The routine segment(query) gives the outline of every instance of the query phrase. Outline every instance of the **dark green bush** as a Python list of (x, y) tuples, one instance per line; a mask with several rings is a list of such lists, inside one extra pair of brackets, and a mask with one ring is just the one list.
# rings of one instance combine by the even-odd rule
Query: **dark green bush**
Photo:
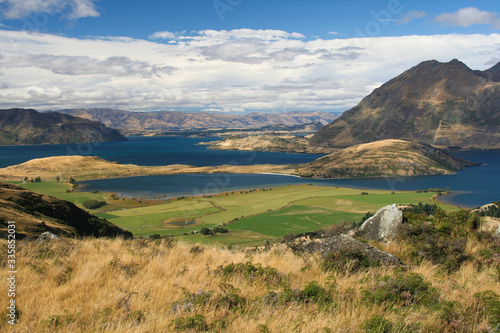
[(392, 332), (392, 330), (393, 324), (382, 316), (383, 315), (374, 315), (369, 319), (364, 321), (360, 326), (363, 331), (363, 332), (370, 333), (388, 333)]
[(418, 205), (412, 205), (414, 204), (409, 205), (409, 207), (404, 208), (403, 211), (405, 213), (409, 212), (415, 214), (423, 214), (427, 216), (434, 215), (437, 211), (442, 209), (436, 204), (431, 204), (427, 203), (423, 204), (421, 201)]
[(230, 231), (226, 228), (220, 227), (217, 227), (213, 228), (213, 231), (216, 233), (227, 233)]
[(490, 206), (485, 210), (480, 211), (479, 214), (481, 216), (500, 217), (500, 201), (496, 201), (498, 202), (493, 202), (493, 205)]
[(434, 288), (419, 275), (415, 273), (403, 273), (397, 270), (394, 276), (376, 276), (374, 284), (369, 288), (363, 290), (363, 300), (370, 304), (381, 304), (386, 303), (403, 306), (416, 305), (430, 306), (436, 304), (439, 298), (439, 292)]
[(204, 316), (200, 314), (196, 314), (198, 315), (191, 316), (184, 318), (183, 317), (174, 319), (172, 321), (172, 325), (174, 330), (178, 331), (189, 330), (206, 331), (210, 328), (206, 321)]
[(217, 273), (222, 274), (225, 279), (231, 278), (236, 275), (242, 276), (247, 279), (251, 281), (258, 280), (263, 281), (269, 284), (278, 284), (282, 281), (284, 277), (279, 273), (277, 269), (270, 267), (262, 267), (261, 263), (254, 264), (250, 262), (236, 264), (232, 263), (225, 266), (218, 266)]
[(322, 286), (317, 281), (309, 281), (302, 290), (298, 289), (292, 289), (289, 284), (285, 282), (281, 283), (282, 288), (281, 292), (276, 292), (272, 291), (263, 296), (261, 300), (268, 305), (288, 305), (293, 302), (298, 303), (313, 303), (318, 305), (323, 308), (328, 308), (334, 306), (332, 294), (332, 291)]
[(372, 260), (365, 255), (362, 251), (353, 249), (344, 249), (339, 251), (331, 253), (322, 261), (321, 266), (324, 271), (346, 272), (350, 273), (374, 267), (378, 267), (381, 265), (380, 261)]
[(425, 259), (435, 264), (441, 265), (445, 271), (450, 272), (458, 270), (464, 262), (472, 258), (466, 254), (467, 237), (480, 233), (478, 230), (480, 222), (477, 215), (464, 210), (460, 210), (456, 212), (447, 212), (437, 209), (432, 218), (427, 217), (423, 214), (416, 214), (412, 212), (405, 212), (405, 223), (403, 223), (397, 236), (398, 240), (407, 244), (409, 259), (418, 264)]
[(205, 235), (210, 235), (212, 234), (209, 228), (203, 227), (205, 228), (203, 228), (200, 230), (200, 234)]
[(92, 200), (88, 200), (83, 202), (82, 204), (85, 208), (90, 209), (97, 209), (102, 207), (107, 204), (106, 203), (105, 201), (101, 201), (93, 199)]

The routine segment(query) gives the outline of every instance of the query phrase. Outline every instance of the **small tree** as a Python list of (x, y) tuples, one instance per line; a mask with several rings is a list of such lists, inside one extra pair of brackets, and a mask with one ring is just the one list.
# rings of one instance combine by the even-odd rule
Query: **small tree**
[(60, 181), (60, 177), (58, 176), (56, 176), (56, 181), (59, 182)]
[(68, 181), (70, 184), (74, 184), (75, 183), (75, 179), (72, 177), (70, 177)]
[(200, 230), (200, 234), (205, 235), (211, 235), (212, 233), (212, 231), (208, 228), (205, 227)]

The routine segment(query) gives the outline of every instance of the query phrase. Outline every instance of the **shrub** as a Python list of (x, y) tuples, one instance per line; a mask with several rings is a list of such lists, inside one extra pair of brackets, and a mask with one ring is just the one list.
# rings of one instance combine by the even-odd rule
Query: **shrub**
[(236, 274), (242, 276), (251, 281), (258, 279), (265, 282), (269, 284), (279, 284), (283, 280), (283, 276), (279, 273), (277, 269), (270, 267), (262, 267), (261, 263), (254, 264), (249, 261), (244, 264), (240, 263), (236, 264), (232, 263), (225, 266), (219, 266), (217, 270), (218, 273), (223, 275), (223, 278), (227, 279)]
[(467, 237), (477, 232), (479, 225), (479, 220), (477, 216), (466, 211), (462, 210), (446, 213), (438, 208), (432, 218), (426, 217), (422, 214), (415, 214), (412, 212), (405, 212), (406, 222), (402, 224), (400, 231), (397, 237), (408, 244), (408, 256), (418, 264), (421, 260), (426, 259), (435, 264), (441, 265), (448, 272), (452, 272), (457, 270), (461, 267), (462, 263), (470, 259), (466, 252)]
[(280, 304), (287, 305), (292, 302), (301, 303), (313, 303), (318, 304), (321, 308), (333, 306), (333, 299), (331, 295), (332, 291), (322, 286), (317, 281), (311, 281), (306, 284), (303, 290), (297, 289), (292, 289), (288, 283), (284, 282), (281, 285), (283, 289), (278, 293), (271, 291), (262, 297), (262, 301), (267, 304), (272, 305)]
[(485, 317), (490, 324), (494, 327), (500, 324), (500, 297), (494, 292), (490, 290), (480, 292), (473, 295), (473, 305), (468, 309), (473, 317)]
[(321, 268), (325, 271), (332, 271), (353, 273), (361, 270), (366, 269), (373, 267), (378, 267), (382, 264), (377, 260), (372, 260), (365, 255), (362, 251), (353, 249), (344, 249), (336, 252), (329, 253), (327, 257), (323, 260), (321, 264)]
[(418, 205), (412, 205), (414, 204), (409, 205), (409, 207), (404, 208), (403, 211), (405, 213), (409, 212), (415, 214), (423, 214), (427, 216), (434, 215), (437, 211), (442, 209), (436, 204), (431, 204), (427, 203), (423, 204), (421, 201)]
[(370, 333), (390, 333), (392, 330), (392, 323), (386, 319), (381, 315), (374, 315), (369, 319), (364, 321), (361, 325), (361, 329), (363, 329), (363, 332)]
[(216, 227), (212, 230), (216, 233), (227, 233), (230, 231), (226, 228), (220, 227)]
[(213, 232), (208, 228), (205, 227), (200, 230), (200, 234), (205, 235), (213, 235)]
[(491, 205), (485, 210), (480, 211), (479, 214), (481, 216), (487, 216), (496, 217), (500, 217), (500, 201), (496, 201), (498, 202), (493, 202), (493, 205)]
[(374, 215), (374, 213), (368, 212), (361, 218), (359, 225), (361, 225), (367, 220)]
[(207, 331), (209, 328), (208, 324), (207, 324), (204, 316), (200, 314), (196, 314), (198, 315), (191, 316), (184, 318), (177, 318), (172, 320), (172, 323), (174, 330), (181, 331), (186, 330), (190, 330)]
[(439, 296), (438, 291), (422, 278), (419, 274), (413, 273), (403, 273), (397, 270), (395, 276), (375, 276), (375, 285), (371, 288), (362, 290), (363, 300), (369, 303), (381, 304), (388, 303), (405, 306), (410, 305), (422, 305), (429, 306), (437, 303)]
[(84, 201), (82, 204), (85, 208), (90, 209), (97, 209), (102, 207), (107, 204), (106, 203), (105, 201), (101, 201), (93, 199), (92, 200)]

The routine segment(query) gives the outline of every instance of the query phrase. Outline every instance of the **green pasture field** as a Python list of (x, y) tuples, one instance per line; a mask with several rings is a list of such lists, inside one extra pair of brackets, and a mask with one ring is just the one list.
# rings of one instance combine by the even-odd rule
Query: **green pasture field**
[(31, 191), (44, 194), (49, 195), (65, 200), (72, 202), (78, 206), (83, 208), (82, 203), (85, 201), (94, 199), (99, 200), (105, 201), (107, 198), (107, 193), (76, 192), (78, 191), (66, 192), (72, 186), (65, 182), (47, 181), (40, 182), (11, 182)]
[[(32, 191), (52, 195), (75, 203), (80, 206), (83, 201), (92, 199), (106, 200), (108, 204), (102, 208), (90, 212), (130, 231), (137, 237), (155, 234), (170, 235), (192, 242), (222, 246), (250, 246), (263, 245), (266, 241), (275, 242), (288, 233), (299, 233), (318, 230), (325, 227), (346, 222), (359, 222), (366, 212), (374, 212), (385, 205), (394, 204), (402, 205), (435, 202), (431, 199), (435, 193), (400, 191), (394, 193), (378, 190), (363, 190), (305, 185), (289, 186), (265, 190), (237, 191), (232, 194), (223, 194), (200, 197), (165, 200), (152, 200), (146, 201), (113, 199), (106, 193), (66, 192), (70, 185), (62, 182), (21, 183), (20, 185)], [(221, 226), (229, 229), (229, 233), (219, 233), (214, 236), (205, 236), (195, 232), (205, 227), (211, 228)], [(458, 209), (451, 206), (440, 204), (446, 210)], [(369, 195), (361, 195), (362, 191)]]

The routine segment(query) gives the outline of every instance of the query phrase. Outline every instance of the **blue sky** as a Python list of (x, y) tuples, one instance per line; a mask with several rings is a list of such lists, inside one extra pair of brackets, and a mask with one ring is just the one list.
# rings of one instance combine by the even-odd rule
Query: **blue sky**
[(0, 107), (31, 107), (43, 110), (66, 108), (107, 107), (131, 110), (194, 110), (230, 112), (310, 110), (343, 111), (355, 105), (367, 94), (384, 82), (422, 61), (432, 59), (447, 61), (457, 58), (472, 68), (483, 70), (500, 61), (500, 5), (497, 0), (459, 1), (396, 0), (370, 1), (211, 0), (154, 1), (99, 0), (0, 0)]

